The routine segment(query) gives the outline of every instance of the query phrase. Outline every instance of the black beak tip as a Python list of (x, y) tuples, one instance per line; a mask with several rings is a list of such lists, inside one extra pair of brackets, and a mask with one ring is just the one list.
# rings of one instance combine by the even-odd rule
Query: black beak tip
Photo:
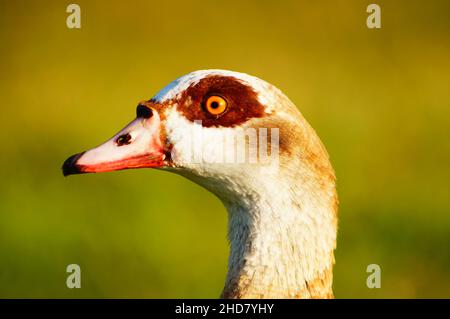
[(79, 174), (84, 173), (80, 170), (80, 166), (76, 164), (78, 160), (84, 153), (85, 152), (77, 154), (76, 154), (72, 156), (65, 160), (62, 167), (63, 175), (66, 176), (75, 174)]

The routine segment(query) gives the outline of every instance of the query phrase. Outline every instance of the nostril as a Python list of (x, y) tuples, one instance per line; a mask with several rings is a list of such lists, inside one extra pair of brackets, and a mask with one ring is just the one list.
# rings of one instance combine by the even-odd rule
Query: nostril
[(138, 117), (146, 118), (150, 118), (153, 116), (153, 112), (152, 109), (144, 105), (140, 104), (137, 107), (137, 112), (136, 110), (137, 116)]
[(130, 144), (131, 142), (131, 135), (127, 133), (127, 134), (120, 135), (115, 141), (117, 146), (121, 146)]

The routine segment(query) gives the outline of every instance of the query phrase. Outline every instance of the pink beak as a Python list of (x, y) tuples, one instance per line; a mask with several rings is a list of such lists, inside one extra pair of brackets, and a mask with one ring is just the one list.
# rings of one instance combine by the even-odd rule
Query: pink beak
[(104, 172), (135, 168), (154, 167), (160, 167), (164, 165), (165, 154), (163, 144), (160, 137), (161, 125), (160, 118), (157, 111), (140, 104), (137, 110), (137, 118), (130, 123), (124, 128), (109, 140), (97, 147), (87, 151), (69, 157), (64, 163), (62, 167), (64, 176), (75, 174)]

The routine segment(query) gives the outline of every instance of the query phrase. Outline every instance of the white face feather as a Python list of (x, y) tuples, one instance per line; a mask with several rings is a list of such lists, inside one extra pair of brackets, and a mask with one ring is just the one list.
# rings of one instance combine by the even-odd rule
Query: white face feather
[[(250, 191), (256, 187), (261, 186), (258, 176), (265, 175), (265, 181), (276, 180), (279, 168), (278, 135), (278, 128), (272, 128), (271, 136), (264, 139), (259, 138), (257, 130), (253, 128), (235, 127), (204, 127), (199, 123), (189, 121), (173, 107), (166, 108), (164, 124), (167, 136), (172, 146), (171, 159), (173, 167), (168, 169), (175, 169), (179, 172), (217, 194), (223, 199), (227, 197), (233, 197), (240, 193)], [(264, 150), (264, 156), (258, 153), (261, 143), (270, 144), (268, 148)], [(249, 132), (255, 132), (253, 141), (245, 134)], [(251, 125), (253, 120), (246, 124)]]
[[(193, 164), (200, 164), (204, 165), (211, 164), (231, 165), (252, 164), (257, 165), (266, 169), (270, 166), (277, 166), (279, 158), (279, 128), (265, 128), (257, 127), (257, 120), (250, 120), (244, 125), (232, 127), (203, 127), (200, 120), (192, 122), (188, 120), (173, 107), (166, 108), (164, 124), (167, 136), (173, 146), (172, 151), (172, 159), (176, 165), (184, 167), (189, 167)], [(253, 123), (256, 127), (251, 127)]]

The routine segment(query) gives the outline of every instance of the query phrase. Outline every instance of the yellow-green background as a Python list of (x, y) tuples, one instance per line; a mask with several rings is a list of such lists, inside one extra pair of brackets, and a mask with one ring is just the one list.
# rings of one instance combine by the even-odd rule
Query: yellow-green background
[[(340, 198), (340, 222), (334, 281), (335, 297), (450, 297), (450, 8), (450, 1), (375, 1), (382, 7), (382, 28), (374, 31), (366, 27), (366, 7), (372, 1), (241, 1), (76, 1), (81, 7), (82, 29), (73, 30), (66, 28), (66, 1), (14, 1), (0, 0), (0, 297), (164, 297), (218, 297), (221, 291), (227, 266), (226, 213), (220, 202), (211, 194), (182, 177), (155, 170), (137, 170), (64, 178), (59, 168), (66, 157), (102, 142), (133, 118), (137, 101), (149, 98), (170, 81), (193, 70), (211, 68), (229, 69), (253, 74), (278, 86), (293, 100), (319, 134), (328, 150), (337, 173)], [(82, 270), (82, 288), (70, 290), (65, 285), (67, 264), (78, 263)], [(382, 289), (366, 288), (366, 266), (372, 263), (380, 264), (382, 271)]]

